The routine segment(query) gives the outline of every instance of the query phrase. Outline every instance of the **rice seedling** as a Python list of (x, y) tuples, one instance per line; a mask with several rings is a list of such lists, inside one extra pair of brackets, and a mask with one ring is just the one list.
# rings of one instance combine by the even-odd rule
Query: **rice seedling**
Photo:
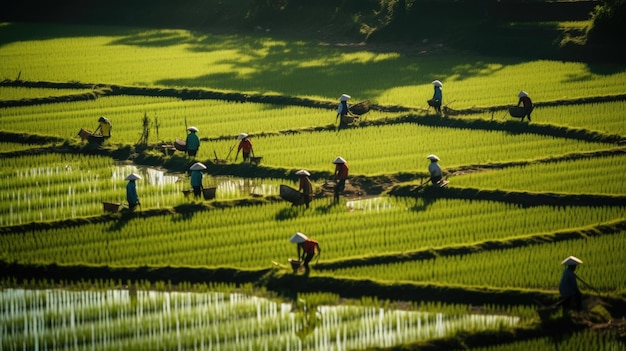
[[(312, 206), (320, 211), (297, 210), (290, 219), (283, 219), (280, 215), (289, 204), (275, 203), (245, 207), (216, 209), (183, 220), (178, 216), (139, 218), (129, 220), (113, 230), (110, 223), (94, 223), (82, 226), (82, 230), (69, 232), (62, 228), (38, 231), (37, 235), (7, 234), (0, 238), (1, 258), (7, 261), (30, 262), (84, 263), (122, 265), (232, 266), (250, 268), (267, 267), (273, 261), (283, 261), (296, 255), (296, 247), (287, 240), (293, 232), (300, 231), (319, 240), (323, 247), (325, 260), (404, 252), (430, 248), (525, 236), (556, 231), (566, 228), (578, 228), (621, 218), (625, 209), (617, 207), (577, 207), (555, 208), (544, 206), (524, 208), (514, 205), (491, 202), (441, 199), (430, 203), (417, 199), (391, 199), (382, 211), (350, 210), (342, 206), (331, 207), (330, 200), (315, 201)], [(259, 244), (267, 249), (258, 251)], [(251, 234), (254, 238), (253, 242), (248, 239)]]
[[(393, 263), (382, 265), (353, 267), (333, 270), (327, 272), (333, 276), (356, 277), (395, 281), (413, 281), (422, 282), (427, 281), (476, 286), (486, 286), (504, 288), (525, 288), (551, 290), (557, 290), (561, 272), (563, 268), (560, 264), (561, 260), (569, 255), (582, 258), (584, 263), (576, 273), (595, 289), (606, 292), (618, 292), (626, 289), (626, 283), (620, 277), (626, 266), (621, 258), (626, 245), (626, 231), (614, 235), (558, 242), (547, 245), (534, 245), (525, 247), (476, 253), (411, 262)], [(580, 288), (587, 294), (596, 295), (595, 291), (580, 283)]]
[(375, 305), (313, 306), (311, 312), (294, 310), (292, 305), (238, 293), (207, 292), (201, 293), (114, 290), (90, 291), (6, 289), (0, 292), (0, 305), (3, 311), (0, 326), (1, 345), (3, 349), (23, 347), (30, 349), (67, 349), (85, 347), (95, 350), (118, 348), (145, 350), (167, 348), (217, 348), (223, 350), (239, 350), (244, 344), (247, 348), (273, 350), (329, 349), (345, 350), (373, 347), (388, 347), (411, 341), (450, 336), (460, 331), (471, 332), (515, 327), (519, 322), (519, 317), (500, 315), (468, 314), (466, 310), (461, 314), (452, 314), (387, 309)]
[(485, 172), (470, 173), (454, 178), (454, 186), (465, 186), (486, 189), (500, 189), (563, 193), (586, 194), (626, 194), (626, 182), (620, 170), (626, 169), (626, 155), (614, 155), (613, 156), (597, 157), (592, 158), (545, 163), (538, 163), (502, 169), (497, 169)]

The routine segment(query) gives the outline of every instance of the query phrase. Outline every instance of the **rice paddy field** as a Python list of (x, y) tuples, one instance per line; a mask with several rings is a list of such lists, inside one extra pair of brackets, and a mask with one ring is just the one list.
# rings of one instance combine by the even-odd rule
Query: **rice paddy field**
[[(626, 66), (465, 55), (425, 55), (284, 39), (267, 33), (211, 34), (187, 30), (47, 24), (2, 23), (0, 54), (0, 264), (0, 350), (42, 350), (157, 350), (364, 350), (368, 349), (515, 350), (625, 350), (626, 329), (623, 325), (626, 290)], [(585, 262), (577, 269), (586, 307), (575, 324), (560, 309), (547, 319), (536, 312), (542, 303), (558, 302), (561, 261), (572, 254)], [(297, 231), (318, 240), (322, 248), (308, 275), (296, 274), (288, 264), (298, 253), (288, 239)], [(279, 197), (281, 184), (298, 189), (297, 170), (310, 170), (314, 196), (309, 208), (295, 206)], [(337, 99), (343, 92), (352, 95), (351, 103), (369, 100), (371, 108), (354, 123), (343, 127), (336, 118)], [(189, 166), (197, 161), (207, 164), (202, 186), (216, 188), (214, 199), (189, 197)], [(81, 128), (95, 130), (100, 115), (113, 121), (112, 137), (101, 145), (88, 144), (77, 136)], [(332, 201), (334, 158), (344, 156), (350, 168), (349, 183), (338, 202)], [(186, 126), (197, 126), (202, 145), (195, 159), (167, 146), (186, 136)], [(521, 89), (529, 92), (536, 106), (531, 121), (522, 121), (507, 114)], [(126, 176), (132, 172), (143, 176), (136, 183), (142, 206), (133, 213), (124, 208)], [(426, 184), (429, 154), (437, 154), (449, 184), (445, 189)], [(235, 138), (242, 132), (249, 133), (259, 164), (242, 163)], [(437, 115), (427, 104), (435, 78), (444, 84), (444, 115)], [(120, 204), (119, 212), (105, 212), (104, 203)]]

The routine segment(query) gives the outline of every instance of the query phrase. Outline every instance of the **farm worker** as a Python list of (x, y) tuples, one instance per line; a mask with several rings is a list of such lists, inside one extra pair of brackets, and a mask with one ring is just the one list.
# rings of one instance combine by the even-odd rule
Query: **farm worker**
[(339, 104), (338, 106), (336, 119), (341, 116), (345, 116), (349, 114), (349, 108), (347, 102), (347, 101), (351, 99), (351, 96), (346, 94), (342, 94), (339, 99)]
[(566, 266), (562, 274), (559, 286), (559, 290), (563, 307), (564, 309), (568, 310), (572, 309), (579, 310), (582, 308), (582, 294), (577, 284), (577, 277), (574, 272), (579, 264), (583, 263), (581, 260), (574, 256), (570, 256), (562, 261), (562, 265)]
[(190, 126), (192, 127), (187, 128), (188, 132), (186, 139), (186, 150), (188, 155), (191, 156), (196, 156), (200, 146), (200, 140), (197, 134), (199, 130), (194, 126)]
[(106, 139), (110, 138), (111, 134), (112, 125), (109, 119), (103, 116), (100, 116), (98, 120), (99, 124), (95, 131), (94, 130), (94, 134), (100, 132), (100, 136), (101, 135)]
[(442, 83), (438, 80), (436, 80), (432, 82), (432, 83), (434, 87), (434, 93), (432, 99), (433, 100), (432, 105), (437, 113), (441, 115), (441, 107), (443, 99), (442, 92)]
[(202, 170), (206, 170), (208, 168), (202, 163), (198, 162), (193, 164), (190, 168), (191, 174), (190, 180), (194, 195), (195, 198), (201, 197), (203, 188), (202, 183)]
[(427, 158), (431, 161), (428, 168), (430, 175), (430, 180), (433, 184), (437, 184), (442, 178), (442, 171), (438, 163), (439, 159), (436, 155), (432, 154), (427, 156)]
[(240, 133), (237, 138), (239, 142), (238, 149), (236, 154), (235, 161), (237, 160), (240, 150), (242, 153), (243, 161), (245, 162), (249, 160), (250, 159), (250, 155), (251, 153), (254, 157), (254, 153), (251, 141), (249, 139), (249, 135), (245, 133)]
[(290, 238), (290, 242), (297, 244), (297, 252), (298, 258), (302, 261), (305, 268), (305, 274), (308, 275), (310, 271), (309, 263), (317, 253), (318, 255), (318, 260), (321, 253), (321, 249), (319, 244), (316, 240), (309, 238), (304, 234), (299, 232), (297, 232)]
[(305, 204), (306, 208), (308, 208), (311, 201), (312, 195), (312, 185), (310, 179), (309, 180), (310, 173), (303, 169), (296, 172), (299, 177), (299, 190), (302, 194)]
[(345, 188), (345, 183), (348, 176), (348, 168), (346, 160), (339, 156), (332, 162), (335, 164), (335, 169), (334, 176), (336, 183), (334, 190), (334, 199), (336, 203), (339, 199), (339, 195)]
[(132, 173), (124, 179), (129, 181), (126, 187), (126, 197), (130, 211), (134, 211), (137, 206), (140, 206), (139, 198), (137, 193), (135, 180), (140, 179), (142, 177), (135, 173)]
[(520, 106), (520, 104), (523, 104), (524, 111), (524, 115), (521, 120), (523, 121), (524, 117), (527, 117), (529, 122), (531, 121), (531, 113), (534, 107), (532, 101), (527, 92), (523, 91), (521, 91), (518, 95), (519, 100), (517, 106)]

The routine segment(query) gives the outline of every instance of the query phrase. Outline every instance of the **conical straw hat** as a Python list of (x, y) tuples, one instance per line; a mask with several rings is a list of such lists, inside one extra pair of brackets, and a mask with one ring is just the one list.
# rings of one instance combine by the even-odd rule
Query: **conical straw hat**
[(335, 164), (339, 164), (346, 163), (346, 160), (339, 156), (332, 162)]
[(299, 175), (311, 176), (309, 175), (311, 174), (307, 171), (303, 169), (298, 171), (294, 174)]
[(442, 83), (438, 80), (436, 80), (432, 82), (432, 84), (438, 87), (442, 87)]
[(562, 265), (566, 265), (566, 266), (582, 264), (583, 263), (582, 260), (581, 260), (574, 256), (570, 256), (568, 257), (562, 261)]
[(194, 163), (190, 168), (190, 170), (204, 170), (208, 168), (202, 163), (198, 162), (196, 163)]
[(141, 176), (135, 173), (132, 173), (126, 177), (125, 180), (133, 180), (142, 179)]
[(351, 99), (351, 96), (347, 94), (342, 94), (339, 99), (339, 101), (346, 101)]
[(248, 137), (248, 134), (246, 133), (241, 133), (237, 136), (237, 140), (241, 141), (242, 140)]
[(429, 154), (426, 158), (431, 160), (438, 161), (440, 160), (436, 155), (432, 154), (430, 156)]
[(302, 233), (298, 232), (297, 232), (290, 238), (290, 242), (293, 243), (302, 243), (306, 241), (308, 239), (306, 235)]
[(190, 127), (186, 129), (189, 131), (194, 132), (198, 133), (197, 132), (199, 131), (197, 127), (193, 126)]

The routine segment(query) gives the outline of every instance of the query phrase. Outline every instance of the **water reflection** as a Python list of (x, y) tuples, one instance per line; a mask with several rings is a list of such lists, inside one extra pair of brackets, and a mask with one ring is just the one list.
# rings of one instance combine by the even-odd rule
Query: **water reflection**
[(381, 197), (373, 197), (369, 198), (361, 199), (347, 201), (346, 205), (350, 211), (378, 212), (391, 209), (392, 205), (389, 198)]

